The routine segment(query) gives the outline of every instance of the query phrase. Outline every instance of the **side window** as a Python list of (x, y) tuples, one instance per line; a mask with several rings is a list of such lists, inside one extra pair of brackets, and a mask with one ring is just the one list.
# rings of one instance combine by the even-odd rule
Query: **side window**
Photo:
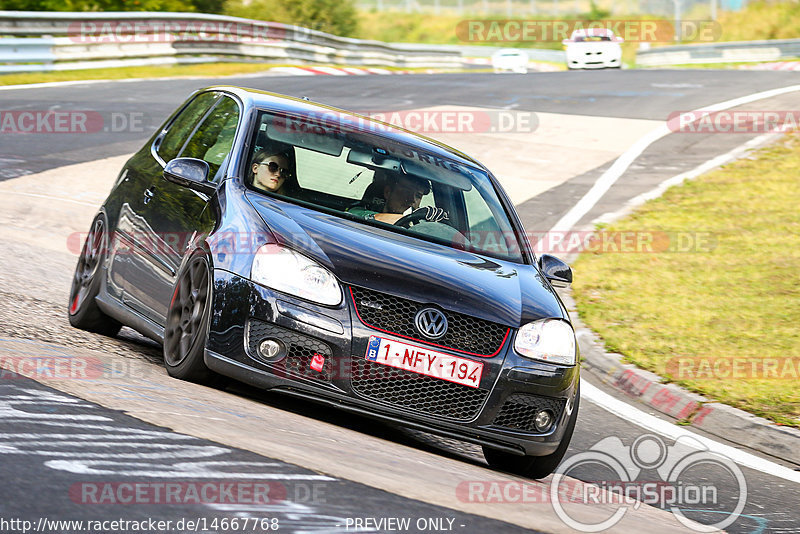
[(186, 144), (181, 152), (179, 157), (190, 157), (204, 160), (210, 164), (212, 177), (214, 176), (230, 152), (234, 140), (239, 118), (239, 108), (237, 104), (232, 98), (223, 96), (219, 103), (206, 117)]
[(495, 254), (508, 255), (509, 251), (507, 239), (511, 236), (499, 226), (496, 218), (476, 187), (472, 187), (469, 191), (463, 193), (469, 227), (467, 238), (480, 249)]
[(194, 99), (179, 115), (173, 122), (161, 142), (157, 152), (164, 161), (168, 162), (176, 157), (188, 138), (194, 130), (196, 125), (219, 97), (218, 93), (203, 93)]

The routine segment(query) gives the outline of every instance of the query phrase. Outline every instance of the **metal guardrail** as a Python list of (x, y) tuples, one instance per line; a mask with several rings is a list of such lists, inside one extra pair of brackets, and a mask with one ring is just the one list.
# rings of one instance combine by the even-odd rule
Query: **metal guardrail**
[(439, 68), (457, 68), (461, 66), (461, 53), (459, 48), (408, 44), (394, 44), (340, 37), (310, 29), (280, 23), (256, 21), (234, 17), (191, 13), (115, 12), (84, 13), (24, 12), (0, 11), (0, 36), (14, 36), (14, 38), (0, 38), (0, 72), (40, 71), (130, 65), (195, 62), (202, 58), (206, 60), (261, 60), (274, 62), (315, 63), (380, 66)]
[(786, 39), (784, 40), (772, 40), (737, 42), (725, 42), (705, 44), (666, 46), (638, 52), (636, 60), (638, 66), (661, 66), (689, 64), (748, 62), (776, 61), (800, 57), (800, 39)]
[[(321, 63), (349, 65), (437, 68), (460, 68), (463, 56), (489, 57), (496, 47), (401, 44), (346, 38), (296, 26), (217, 15), (189, 13), (117, 12), (40, 12), (0, 11), (0, 37), (0, 48), (0, 73), (218, 61), (265, 61), (283, 63)], [(773, 61), (800, 57), (800, 39), (717, 43), (661, 47), (637, 52), (637, 64), (641, 66), (663, 66), (683, 64)], [(525, 49), (532, 61), (564, 62), (564, 51)]]
[(52, 50), (54, 39), (20, 39), (12, 38), (10, 39), (0, 39), (0, 61), (15, 62), (47, 62), (56, 60)]
[[(566, 54), (564, 50), (559, 50), (539, 48), (519, 48), (528, 55), (530, 61), (537, 62), (541, 62), (566, 63)], [(490, 46), (460, 45), (456, 46), (463, 56), (474, 58), (490, 58), (494, 52), (505, 47)], [(426, 45), (433, 47), (440, 46), (446, 49), (446, 45)]]

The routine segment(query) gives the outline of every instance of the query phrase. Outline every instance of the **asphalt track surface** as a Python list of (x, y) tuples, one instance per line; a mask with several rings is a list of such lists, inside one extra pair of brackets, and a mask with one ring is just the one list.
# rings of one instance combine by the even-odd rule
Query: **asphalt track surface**
[[(353, 531), (355, 518), (375, 517), (411, 518), (411, 526), (444, 525), (450, 530), (464, 532), (498, 531), (523, 532), (521, 527), (398, 497), (357, 483), (340, 480), (249, 452), (230, 448), (149, 425), (135, 419), (52, 390), (30, 380), (21, 378), (0, 383), (0, 426), (4, 482), (0, 491), (3, 518), (29, 522), (36, 526), (43, 517), (51, 527), (45, 531), (76, 530), (58, 521), (112, 521), (122, 518), (129, 521), (145, 522), (152, 518), (199, 523), (214, 531), (237, 530), (241, 527), (211, 528), (215, 521), (239, 519), (235, 525), (247, 525), (247, 532), (294, 531), (346, 531), (349, 517)], [(364, 533), (385, 530), (372, 524), (363, 527)], [(147, 496), (140, 492), (146, 483)]]
[[(674, 111), (685, 111), (748, 94), (798, 83), (795, 73), (688, 70), (538, 73), (523, 76), (467, 74), (402, 76), (228, 77), (222, 83), (265, 89), (356, 110), (414, 109), (438, 105), (457, 105), (575, 115), (664, 120)], [(158, 440), (168, 444), (183, 439), (167, 431), (71, 397), (23, 378), (0, 383), (0, 473), (4, 482), (0, 488), (0, 516), (33, 519), (44, 516), (54, 519), (228, 517), (253, 511), (190, 506), (88, 506), (75, 500), (68, 488), (88, 482), (141, 480), (141, 474), (94, 476), (49, 468), (47, 462), (68, 457), (69, 449), (53, 445), (54, 427), (45, 417), (90, 415), (107, 418), (96, 431), (109, 441), (98, 454), (125, 454), (126, 449), (112, 443), (140, 430), (158, 432)], [(88, 84), (0, 91), (2, 110), (92, 110), (109, 119), (113, 112), (141, 120), (141, 128), (84, 135), (54, 134), (2, 135), (0, 146), (0, 181), (63, 166), (129, 153), (137, 149), (172, 110), (194, 89), (220, 81), (192, 79)], [(341, 521), (347, 517), (373, 517), (452, 518), (459, 527), (452, 530), (512, 532), (520, 527), (411, 500), (355, 483), (338, 479), (324, 480), (327, 498), (304, 503), (298, 498), (266, 512), (283, 520), (287, 530), (347, 531)], [(583, 225), (667, 179), (743, 143), (757, 134), (717, 135), (670, 135), (651, 145), (582, 221)], [(748, 488), (747, 502), (738, 520), (726, 529), (731, 532), (800, 532), (797, 484), (764, 473), (742, 468)], [(315, 405), (269, 396), (242, 386), (231, 393), (343, 426), (348, 431), (373, 435), (473, 465), (483, 465), (476, 448), (353, 418)], [(546, 230), (584, 194), (611, 162), (564, 182), (517, 207), (528, 229)], [(39, 255), (36, 249), (17, 243), (6, 244), (3, 280), (48, 286), (47, 280), (69, 280), (69, 258)], [(606, 437), (619, 437), (627, 446), (648, 432), (585, 401), (568, 457), (585, 451)], [(0, 328), (3, 338), (34, 338), (36, 330), (46, 330), (64, 308), (44, 286), (39, 297), (4, 284), (0, 296), (7, 308), (24, 307), (30, 320), (27, 327)], [(118, 340), (97, 340), (90, 335), (66, 330), (49, 340), (67, 345), (94, 343), (98, 349), (131, 353), (156, 365), (161, 351), (151, 343), (125, 330)], [(268, 462), (280, 473), (312, 477), (322, 475), (240, 450), (231, 450), (225, 456), (256, 481), (259, 470), (243, 466)], [(743, 107), (747, 109), (797, 110), (800, 99), (794, 94)], [(722, 488), (733, 482), (726, 474), (709, 466), (695, 469), (693, 482), (710, 481)], [(722, 509), (730, 509), (730, 501), (686, 515), (709, 523)], [(589, 482), (607, 479), (609, 474), (590, 468), (574, 475)], [(302, 492), (313, 486), (313, 479), (283, 482), (290, 491)], [(191, 445), (213, 449), (214, 443), (191, 439)], [(80, 454), (90, 454), (94, 449), (83, 447)], [(31, 455), (13, 450), (40, 451)]]

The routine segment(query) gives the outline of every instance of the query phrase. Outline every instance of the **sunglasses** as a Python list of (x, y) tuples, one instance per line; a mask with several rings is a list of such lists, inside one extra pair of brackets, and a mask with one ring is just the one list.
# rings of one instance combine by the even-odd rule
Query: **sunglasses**
[(270, 173), (274, 174), (280, 170), (280, 175), (285, 178), (290, 177), (292, 173), (289, 169), (282, 168), (275, 162), (262, 162), (257, 165), (266, 165)]

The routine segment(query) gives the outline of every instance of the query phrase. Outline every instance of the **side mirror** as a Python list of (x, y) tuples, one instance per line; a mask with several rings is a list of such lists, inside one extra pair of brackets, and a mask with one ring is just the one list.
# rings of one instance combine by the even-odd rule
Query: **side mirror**
[(553, 286), (561, 288), (567, 287), (572, 283), (573, 277), (571, 268), (562, 260), (554, 256), (547, 254), (542, 254), (539, 258), (539, 267), (544, 276), (548, 279)]
[(194, 158), (177, 158), (168, 162), (163, 172), (164, 178), (169, 181), (209, 195), (213, 193), (216, 189), (216, 185), (208, 181), (210, 170), (209, 164), (202, 160)]

